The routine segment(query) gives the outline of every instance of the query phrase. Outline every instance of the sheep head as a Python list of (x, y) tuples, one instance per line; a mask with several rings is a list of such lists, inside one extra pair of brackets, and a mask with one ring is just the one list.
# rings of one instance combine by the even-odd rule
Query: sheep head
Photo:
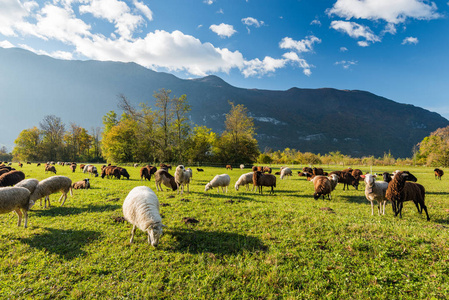
[(163, 234), (163, 227), (167, 227), (161, 223), (151, 225), (148, 229), (148, 241), (153, 247), (157, 247), (158, 244), (160, 239)]

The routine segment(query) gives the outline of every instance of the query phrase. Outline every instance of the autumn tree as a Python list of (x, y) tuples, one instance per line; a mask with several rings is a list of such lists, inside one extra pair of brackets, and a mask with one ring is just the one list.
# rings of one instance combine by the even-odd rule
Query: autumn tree
[(423, 139), (419, 144), (419, 148), (418, 159), (423, 163), (429, 166), (440, 166), (445, 167), (449, 166), (449, 126), (442, 128), (440, 128), (433, 132), (428, 136)]
[(206, 162), (210, 162), (212, 159), (212, 148), (217, 138), (215, 133), (211, 129), (204, 126), (196, 126), (193, 128), (193, 132), (188, 142), (188, 147), (187, 153), (189, 162), (197, 162), (201, 163)]
[(13, 155), (16, 159), (20, 160), (24, 160), (37, 161), (41, 158), (41, 144), (42, 140), (41, 136), (41, 132), (36, 126), (29, 129), (22, 130), (19, 135), (15, 141), (15, 146), (13, 150)]
[(47, 115), (39, 124), (43, 136), (42, 143), (42, 155), (44, 159), (49, 160), (56, 160), (62, 158), (64, 147), (63, 142), (63, 138), (65, 131), (65, 126), (62, 122), (61, 118), (53, 115)]

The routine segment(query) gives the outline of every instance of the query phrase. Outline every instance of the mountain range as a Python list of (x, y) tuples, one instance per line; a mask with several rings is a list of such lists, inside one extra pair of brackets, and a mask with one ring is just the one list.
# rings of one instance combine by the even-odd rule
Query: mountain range
[(227, 83), (217, 76), (211, 76), (195, 79), (181, 79), (171, 74), (153, 71), (136, 64), (115, 62), (59, 60), (17, 48), (0, 49), (0, 103), (3, 112), (0, 124), (0, 143), (12, 149), (15, 139), (23, 129), (39, 126), (39, 122), (47, 115), (57, 115), (68, 125), (73, 122), (89, 130), (93, 127), (102, 126), (102, 118), (110, 109), (119, 112), (117, 105), (120, 93), (134, 104), (145, 102), (152, 106), (155, 101), (153, 94), (163, 88), (171, 90), (174, 97), (185, 94), (192, 108), (190, 115), (192, 123), (207, 126), (219, 133), (224, 130), (225, 115), (230, 109), (229, 101), (246, 106), (256, 125), (257, 139), (262, 152), (268, 148), (275, 150), (287, 148), (294, 148), (302, 152), (325, 153), (336, 151), (356, 157), (368, 155), (380, 156), (389, 152), (396, 157), (411, 157), (413, 147), (437, 128), (448, 126), (449, 121), (438, 114), (413, 105), (403, 104), (364, 91), (327, 88), (315, 89), (293, 88), (283, 91), (238, 88)]

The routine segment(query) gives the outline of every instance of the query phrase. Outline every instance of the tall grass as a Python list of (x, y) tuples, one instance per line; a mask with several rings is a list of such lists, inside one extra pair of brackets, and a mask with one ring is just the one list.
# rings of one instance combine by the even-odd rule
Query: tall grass
[[(132, 179), (123, 180), (91, 178), (91, 190), (76, 190), (61, 208), (57, 202), (58, 195), (51, 195), (53, 207), (45, 209), (37, 203), (29, 214), (28, 229), (16, 227), (17, 217), (13, 213), (0, 215), (0, 286), (0, 297), (6, 299), (58, 299), (63, 298), (130, 299), (247, 299), (386, 298), (446, 298), (449, 294), (449, 250), (448, 239), (449, 217), (448, 179), (435, 180), (431, 168), (408, 168), (426, 188), (426, 199), (431, 221), (426, 221), (425, 216), (418, 214), (412, 202), (405, 202), (402, 219), (394, 218), (390, 204), (385, 216), (371, 215), (370, 204), (365, 198), (362, 184), (358, 190), (343, 191), (340, 184), (333, 193), (332, 200), (313, 200), (313, 185), (302, 177), (294, 176), (284, 180), (278, 179), (274, 197), (268, 194), (268, 188), (263, 195), (243, 189), (236, 193), (232, 185), (245, 170), (204, 167), (205, 172), (197, 173), (195, 167), (189, 194), (179, 195), (171, 191), (158, 192), (164, 224), (168, 226), (157, 249), (148, 244), (146, 233), (137, 231), (133, 244), (129, 244), (131, 225), (126, 222), (117, 222), (122, 214), (121, 206), (126, 195), (135, 186), (146, 185), (155, 190), (154, 178), (151, 182), (139, 180), (139, 168), (127, 167)], [(225, 195), (214, 191), (204, 192), (204, 185), (217, 174), (230, 173), (232, 186)], [(23, 170), (28, 178), (43, 179), (52, 175), (44, 173), (43, 167), (24, 165)], [(68, 167), (57, 166), (58, 175), (67, 175), (75, 182), (89, 176), (78, 171), (72, 174)], [(185, 217), (191, 217), (201, 221), (196, 225), (187, 225), (181, 220)], [(388, 168), (373, 168), (373, 172), (393, 171)], [(301, 166), (293, 166), (294, 171), (298, 171)]]

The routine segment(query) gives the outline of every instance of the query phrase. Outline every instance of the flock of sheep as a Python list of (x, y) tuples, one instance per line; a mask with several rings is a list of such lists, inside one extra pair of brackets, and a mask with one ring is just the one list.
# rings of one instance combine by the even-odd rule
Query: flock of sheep
[[(425, 188), (416, 182), (416, 177), (408, 171), (396, 171), (392, 174), (386, 173), (382, 174), (384, 181), (376, 181), (377, 175), (368, 173), (364, 175), (361, 170), (351, 168), (328, 173), (319, 168), (304, 167), (302, 172), (298, 172), (298, 176), (304, 176), (313, 183), (315, 193), (313, 195), (314, 199), (327, 196), (331, 200), (331, 193), (336, 187), (338, 183), (343, 183), (343, 190), (352, 186), (357, 189), (359, 182), (363, 179), (365, 183), (365, 195), (367, 200), (371, 202), (371, 214), (374, 214), (374, 200), (378, 205), (378, 214), (385, 214), (385, 205), (387, 201), (391, 202), (395, 216), (402, 216), (403, 203), (407, 201), (413, 201), (419, 213), (424, 210), (429, 221), (430, 219), (425, 202)], [(6, 165), (0, 165), (0, 213), (16, 212), (18, 216), (18, 226), (21, 226), (22, 214), (27, 228), (28, 210), (40, 199), (44, 198), (44, 207), (50, 204), (49, 196), (54, 193), (62, 192), (59, 200), (63, 206), (68, 193), (73, 194), (71, 189), (87, 189), (91, 186), (88, 178), (74, 183), (66, 176), (52, 176), (41, 181), (34, 179), (25, 179), (25, 174)], [(130, 242), (132, 243), (136, 227), (148, 233), (148, 242), (156, 247), (162, 234), (163, 223), (159, 211), (159, 201), (157, 195), (149, 188), (145, 186), (137, 186), (130, 191), (123, 204), (123, 212), (125, 219), (133, 225)], [(154, 174), (157, 191), (163, 191), (161, 184), (183, 195), (185, 188), (189, 193), (189, 186), (193, 173), (191, 169), (179, 164), (176, 168), (173, 177), (169, 172), (171, 165), (161, 164), (159, 169), (150, 165), (140, 168), (140, 180), (150, 180)], [(253, 166), (251, 172), (241, 175), (235, 184), (235, 191), (244, 185), (247, 191), (251, 183), (262, 195), (262, 187), (271, 187), (270, 193), (273, 194), (276, 186), (276, 174), (282, 179), (292, 175), (292, 169), (283, 166), (274, 176), (270, 167)], [(205, 185), (205, 191), (216, 188), (226, 193), (231, 181), (229, 174), (221, 174), (216, 176)], [(117, 166), (105, 165), (101, 168), (101, 177), (113, 178), (130, 177), (126, 169)], [(99, 173), (94, 165), (79, 165), (82, 171), (97, 177)], [(56, 173), (55, 164), (47, 163), (45, 167), (46, 172), (50, 171)], [(441, 169), (435, 169), (435, 178), (441, 179), (444, 173)], [(73, 173), (77, 167), (77, 163), (71, 163), (70, 167)], [(232, 170), (232, 166), (227, 165), (226, 169)], [(199, 173), (204, 170), (198, 168)], [(242, 164), (240, 168), (245, 169)]]

